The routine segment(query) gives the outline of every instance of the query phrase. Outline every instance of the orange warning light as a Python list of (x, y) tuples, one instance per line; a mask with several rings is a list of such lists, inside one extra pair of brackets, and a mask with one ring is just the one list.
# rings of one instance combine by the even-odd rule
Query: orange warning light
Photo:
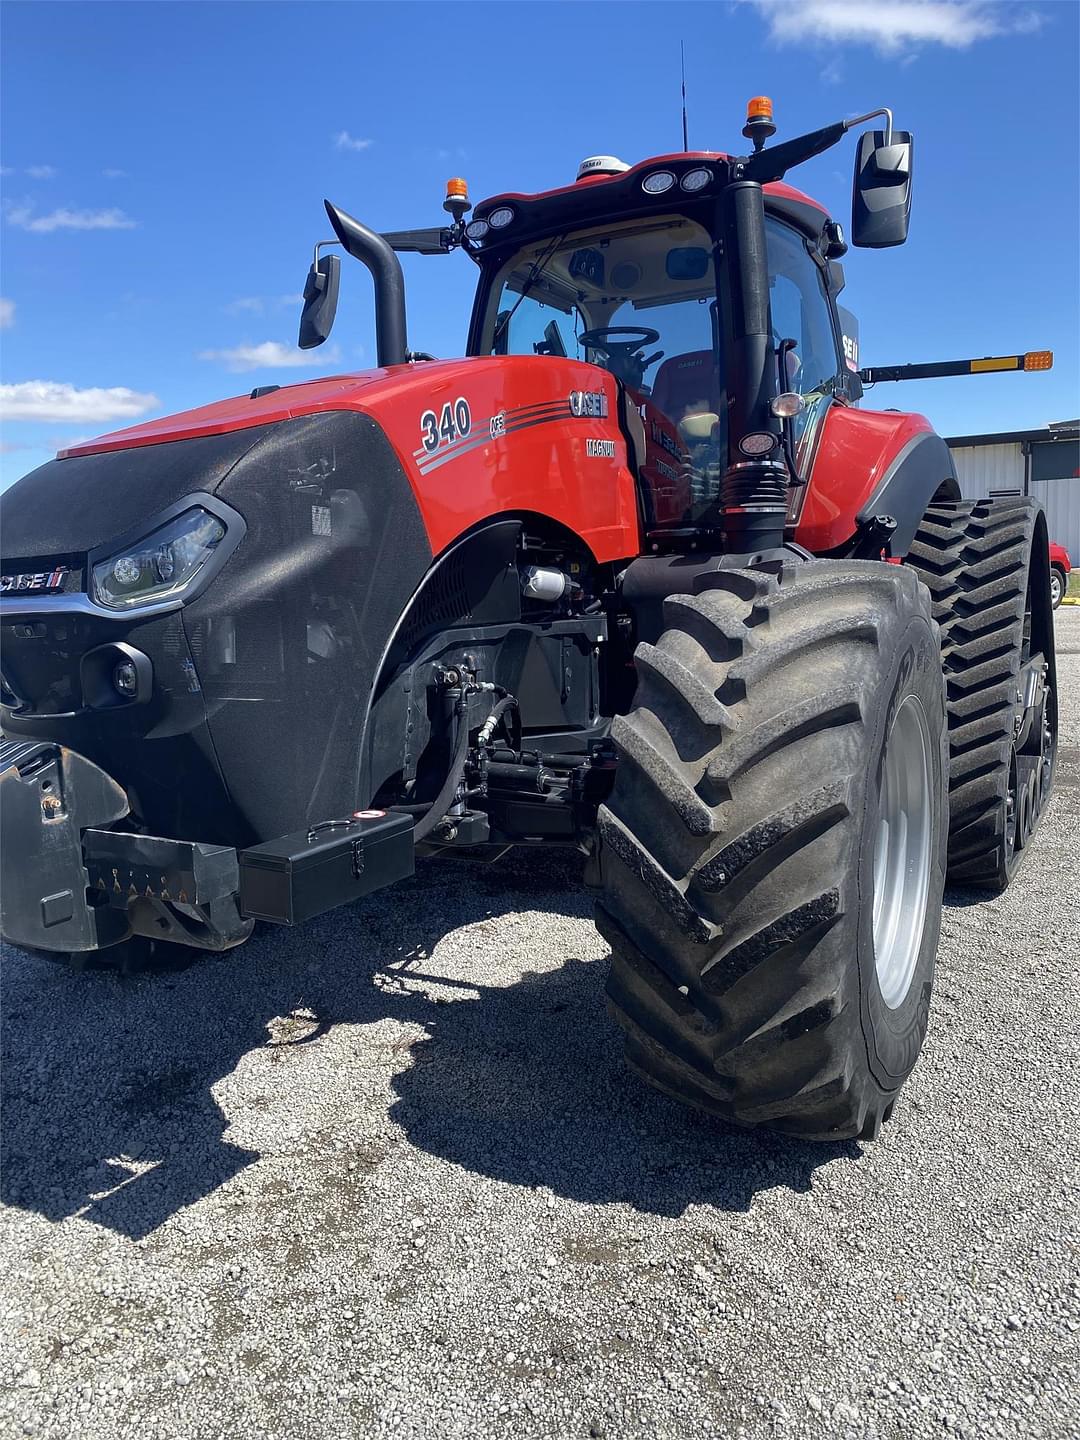
[(1023, 359), (1023, 370), (1028, 371), (1043, 371), (1051, 369), (1053, 365), (1053, 351), (1034, 351), (1025, 353)]
[(448, 180), (446, 186), (446, 196), (442, 207), (454, 217), (455, 222), (460, 223), (465, 215), (471, 207), (471, 203), (469, 199), (467, 182), (462, 177), (453, 177)]
[(773, 103), (768, 96), (755, 96), (749, 100), (747, 107), (747, 119), (765, 119), (771, 121), (773, 117)]

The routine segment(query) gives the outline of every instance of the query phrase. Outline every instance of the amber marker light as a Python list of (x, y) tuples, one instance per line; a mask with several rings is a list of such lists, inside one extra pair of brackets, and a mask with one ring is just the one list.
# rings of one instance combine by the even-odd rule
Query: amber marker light
[(1026, 352), (1023, 357), (1023, 370), (1028, 371), (1043, 371), (1051, 369), (1053, 365), (1053, 352), (1048, 350)]
[(747, 106), (747, 120), (758, 119), (764, 119), (769, 121), (773, 120), (773, 103), (770, 97), (764, 96), (755, 96), (750, 99)]

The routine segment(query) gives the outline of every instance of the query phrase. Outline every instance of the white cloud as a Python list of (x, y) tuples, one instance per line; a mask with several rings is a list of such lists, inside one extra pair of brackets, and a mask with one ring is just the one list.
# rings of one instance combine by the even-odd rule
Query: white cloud
[(103, 178), (114, 179), (118, 179), (129, 178), (128, 174), (125, 170), (117, 168), (107, 168), (101, 171)]
[(10, 421), (23, 420), (90, 424), (115, 420), (136, 418), (159, 405), (158, 398), (153, 394), (137, 392), (126, 387), (80, 389), (68, 383), (34, 380), (20, 383), (0, 385), (0, 418)]
[(199, 352), (198, 359), (221, 363), (230, 371), (237, 373), (260, 369), (300, 367), (333, 364), (340, 358), (340, 351), (335, 347), (328, 351), (322, 350), (304, 351), (278, 341), (270, 340), (256, 344), (244, 344), (229, 348)]
[(291, 307), (303, 304), (303, 294), (291, 294), (267, 298), (257, 296), (239, 297), (224, 307), (226, 313), (234, 315), (245, 314), (262, 315), (269, 309), (275, 307)]
[(15, 312), (15, 302), (7, 298), (0, 297), (0, 330), (10, 329), (14, 324)]
[(224, 307), (227, 314), (255, 314), (260, 315), (264, 312), (265, 306), (262, 297), (240, 297)]
[(1029, 33), (1041, 27), (1043, 17), (1029, 8), (1018, 9), (997, 0), (874, 0), (750, 0), (768, 21), (770, 38), (782, 42), (816, 41), (824, 45), (839, 43), (866, 44), (890, 56), (920, 44), (939, 44), (952, 49), (964, 49), (978, 41), (1010, 33)]
[(33, 165), (26, 168), (26, 174), (32, 178), (40, 180), (45, 180), (54, 178), (57, 173), (55, 168), (49, 165)]
[(370, 139), (353, 137), (346, 129), (334, 134), (333, 141), (335, 148), (340, 150), (363, 151), (370, 147), (374, 142)]
[(27, 450), (33, 448), (25, 443), (9, 442), (5, 441), (0, 443), (0, 454), (9, 454)]
[(838, 59), (834, 57), (822, 69), (819, 77), (823, 84), (833, 86), (841, 84), (844, 78), (843, 66)]
[(67, 449), (73, 449), (89, 443), (99, 437), (93, 433), (75, 436), (63, 435), (57, 435), (50, 438), (47, 443), (47, 448), (54, 452)]
[(137, 223), (117, 208), (102, 210), (78, 210), (62, 207), (43, 215), (35, 215), (33, 205), (23, 204), (9, 206), (6, 213), (9, 225), (34, 233), (49, 233), (59, 230), (74, 230), (79, 231), (129, 229), (135, 227)]

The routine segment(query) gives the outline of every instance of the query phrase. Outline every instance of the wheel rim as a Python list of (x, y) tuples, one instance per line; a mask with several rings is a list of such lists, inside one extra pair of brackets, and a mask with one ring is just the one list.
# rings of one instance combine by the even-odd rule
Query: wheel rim
[(1056, 570), (1051, 572), (1050, 585), (1051, 603), (1055, 607), (1059, 604), (1062, 597), (1063, 584), (1061, 579)]
[(893, 1010), (903, 1002), (911, 986), (921, 946), (928, 899), (932, 841), (931, 769), (929, 728), (922, 705), (915, 695), (908, 695), (896, 713), (886, 743), (874, 861), (873, 942), (878, 983), (885, 1005)]

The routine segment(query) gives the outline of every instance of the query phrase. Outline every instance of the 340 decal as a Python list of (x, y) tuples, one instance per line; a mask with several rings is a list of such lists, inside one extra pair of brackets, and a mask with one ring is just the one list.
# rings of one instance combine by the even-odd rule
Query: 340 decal
[(472, 425), (470, 408), (465, 398), (459, 397), (452, 403), (445, 403), (439, 415), (433, 410), (425, 411), (420, 420), (421, 441), (425, 452), (433, 453), (442, 446), (469, 435)]

